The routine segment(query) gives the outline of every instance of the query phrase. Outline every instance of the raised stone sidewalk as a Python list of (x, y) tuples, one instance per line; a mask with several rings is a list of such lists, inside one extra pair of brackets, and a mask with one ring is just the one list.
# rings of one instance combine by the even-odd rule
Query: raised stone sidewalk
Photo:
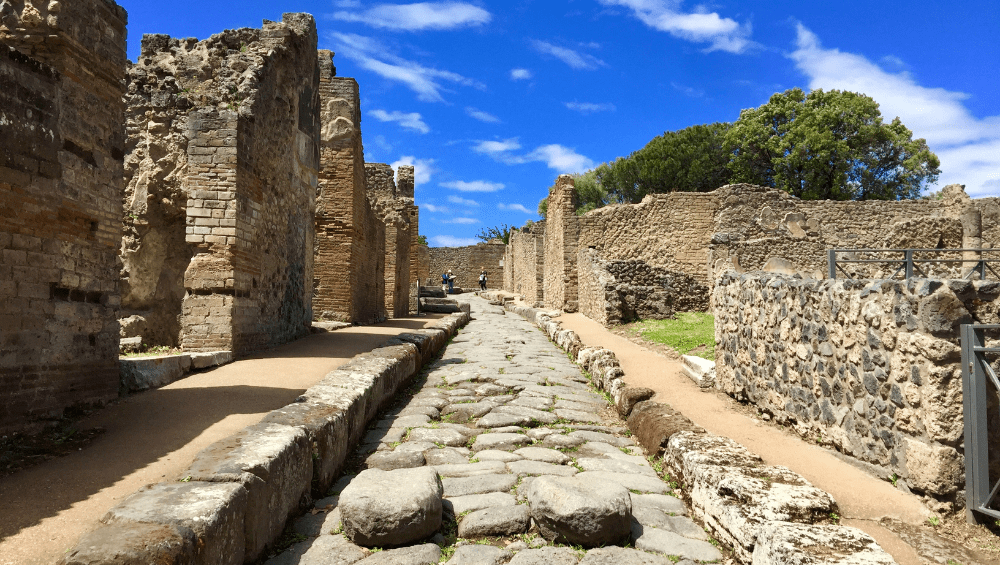
[[(370, 564), (415, 564), (446, 562), (453, 564), (655, 564), (721, 562), (726, 556), (690, 514), (658, 467), (653, 468), (610, 402), (590, 384), (588, 376), (531, 323), (477, 297), (461, 297), (472, 304), (473, 318), (389, 412), (371, 426), (356, 454), (354, 474), (344, 475), (314, 509), (292, 525), (293, 534), (305, 539), (267, 561), (268, 565)], [(415, 468), (433, 469), (435, 473), (414, 475)], [(376, 539), (391, 540), (382, 547), (370, 547)], [(435, 526), (438, 533), (427, 537), (428, 525)], [(437, 492), (441, 493), (440, 505), (433, 504)]]

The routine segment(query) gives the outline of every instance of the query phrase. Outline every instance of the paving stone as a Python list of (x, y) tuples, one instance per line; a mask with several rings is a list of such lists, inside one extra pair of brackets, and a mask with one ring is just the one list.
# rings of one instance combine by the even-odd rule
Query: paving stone
[(602, 409), (606, 404), (603, 405), (599, 404), (576, 402), (562, 399), (558, 399), (554, 405), (554, 409), (564, 409), (581, 411), (586, 412), (591, 412)]
[(590, 442), (600, 442), (612, 445), (618, 447), (623, 447), (635, 444), (631, 438), (618, 437), (607, 433), (581, 430), (569, 432), (569, 436), (581, 439)]
[(441, 498), (443, 491), (442, 484), (433, 468), (422, 467), (411, 469), (399, 469), (391, 471), (368, 469), (357, 475), (340, 495), (339, 504), (345, 535), (359, 545), (367, 547), (398, 546), (431, 536), (441, 526), (442, 518)]
[(494, 546), (479, 544), (471, 544), (458, 547), (452, 557), (446, 563), (449, 565), (498, 565), (502, 562), (501, 558), (504, 554), (503, 550)]
[(442, 396), (429, 396), (421, 398), (415, 398), (406, 404), (406, 408), (425, 406), (429, 406), (439, 410), (452, 403), (449, 398)]
[(404, 408), (395, 415), (399, 416), (427, 415), (430, 419), (438, 419), (440, 416), (440, 411), (436, 408), (432, 406), (414, 406), (412, 407)]
[(496, 406), (494, 404), (486, 402), (472, 402), (474, 403), (454, 404), (450, 404), (440, 411), (443, 416), (452, 415), (450, 419), (454, 421), (463, 422), (486, 415)]
[(455, 395), (449, 397), (450, 405), (459, 405), (465, 403), (475, 403), (479, 398), (473, 394), (469, 394), (473, 391), (461, 390), (462, 395)]
[(578, 458), (584, 457), (612, 459), (620, 461), (627, 462), (642, 466), (649, 466), (649, 462), (642, 455), (632, 455), (624, 453), (621, 449), (630, 449), (629, 447), (621, 448), (606, 443), (598, 442), (588, 442), (580, 446), (576, 453)]
[(532, 428), (525, 431), (526, 435), (533, 439), (537, 441), (543, 439), (549, 435), (556, 433), (561, 433), (562, 430), (555, 429), (542, 427), (543, 428)]
[(280, 554), (265, 562), (265, 565), (349, 565), (359, 562), (367, 556), (367, 551), (360, 547), (348, 541), (341, 535), (323, 535), (296, 544)]
[(614, 459), (604, 458), (585, 458), (577, 457), (576, 463), (585, 471), (604, 471), (620, 473), (641, 474), (653, 477), (658, 477), (655, 471), (647, 465), (644, 466)]
[[(341, 520), (339, 508), (334, 507), (324, 511), (319, 511), (315, 513), (309, 512), (295, 520), (292, 524), (292, 532), (309, 538), (331, 533), (340, 530), (341, 526)], [(321, 510), (327, 505), (320, 506), (319, 503), (314, 508)]]
[(465, 477), (489, 474), (498, 474), (507, 472), (506, 465), (500, 461), (481, 461), (477, 463), (470, 463), (466, 462), (461, 464), (439, 465), (434, 466), (434, 468), (442, 478), (447, 477)]
[(479, 378), (479, 374), (469, 371), (460, 373), (452, 374), (444, 376), (444, 380), (449, 386), (468, 381), (474, 381)]
[(494, 507), (501, 507), (512, 506), (516, 504), (516, 500), (515, 496), (506, 492), (494, 492), (490, 493), (451, 497), (445, 500), (445, 506), (450, 510), (453, 515), (460, 515), (466, 512), (471, 512)]
[(522, 406), (539, 410), (547, 410), (553, 407), (553, 402), (552, 398), (532, 396), (519, 396), (507, 403), (507, 406)]
[(428, 415), (410, 415), (406, 416), (396, 416), (383, 419), (376, 423), (375, 429), (404, 428), (420, 426), (429, 423), (431, 419)]
[(559, 465), (563, 465), (571, 461), (571, 458), (563, 453), (554, 449), (538, 447), (526, 447), (514, 451), (514, 455), (519, 455), (525, 459), (544, 462)]
[(598, 423), (604, 420), (596, 413), (565, 409), (557, 409), (553, 411), (559, 418), (573, 422), (583, 422)]
[(532, 516), (542, 535), (548, 540), (560, 543), (577, 544), (589, 547), (620, 543), (629, 537), (631, 526), (631, 503), (628, 491), (622, 486), (592, 477), (583, 478), (579, 475), (575, 477), (540, 477), (531, 482), (527, 496)]
[(488, 449), (494, 449), (511, 451), (531, 443), (531, 439), (522, 434), (510, 433), (484, 433), (477, 436), (471, 450), (476, 452)]
[(510, 473), (520, 476), (542, 476), (546, 475), (567, 477), (577, 474), (578, 470), (574, 467), (566, 465), (554, 464), (530, 460), (522, 460), (508, 463), (506, 465)]
[(664, 494), (672, 491), (671, 487), (666, 483), (657, 478), (644, 475), (598, 471), (586, 471), (578, 475), (582, 478), (593, 478), (599, 481), (603, 481), (620, 485), (628, 490), (633, 491), (647, 492)]
[(436, 445), (440, 444), (453, 447), (460, 446), (464, 446), (468, 440), (468, 436), (456, 430), (447, 428), (415, 428), (411, 430), (407, 441), (428, 442)]
[(608, 400), (601, 395), (596, 393), (576, 390), (570, 391), (564, 390), (560, 390), (558, 396), (560, 400), (590, 404), (595, 406), (604, 407), (608, 405), (607, 401)]
[(488, 396), (482, 399), (481, 402), (492, 404), (496, 406), (504, 405), (517, 398), (517, 395), (505, 394), (504, 395)]
[(436, 565), (440, 560), (440, 549), (438, 545), (430, 543), (381, 551), (373, 554), (358, 563), (358, 565)]
[(492, 379), (494, 384), (515, 391), (521, 391), (526, 387), (533, 383), (531, 383), (509, 377), (505, 375), (504, 378), (496, 378)]
[(687, 538), (708, 541), (708, 534), (692, 520), (684, 516), (671, 516), (658, 509), (647, 506), (636, 506), (633, 502), (633, 519), (643, 526), (670, 531)]
[(398, 427), (400, 428), (394, 428), (382, 429), (378, 428), (368, 431), (365, 435), (362, 441), (366, 444), (375, 444), (382, 443), (389, 444), (401, 442), (406, 433), (406, 428)]
[(442, 448), (437, 448), (429, 449), (423, 452), (423, 456), (428, 466), (432, 466), (468, 463), (469, 455), (472, 451), (466, 448), (454, 447), (446, 447)]
[(643, 526), (636, 522), (632, 523), (632, 536), (634, 548), (699, 561), (712, 561), (721, 560), (723, 556), (719, 549), (708, 542), (686, 538), (673, 532)]
[(673, 561), (666, 557), (630, 548), (611, 546), (589, 550), (578, 565), (674, 565)]
[(530, 417), (522, 415), (492, 412), (477, 420), (476, 427), (484, 429), (528, 426), (533, 422)]
[(490, 433), (515, 433), (522, 434), (531, 429), (520, 426), (506, 426), (504, 427), (490, 428)]
[(498, 474), (494, 475), (482, 475), (470, 477), (454, 478), (447, 478), (442, 480), (444, 496), (450, 498), (467, 495), (497, 492), (509, 492), (517, 482), (517, 476), (510, 474)]
[(603, 425), (591, 424), (575, 423), (567, 426), (574, 430), (587, 431), (603, 433), (630, 440), (627, 445), (635, 445), (635, 441), (631, 434), (630, 430), (624, 426)]
[(395, 469), (419, 467), (425, 465), (425, 459), (424, 454), (419, 452), (393, 451), (380, 451), (369, 456), (365, 459), (364, 466), (367, 468), (377, 468), (387, 471)]
[(634, 514), (636, 508), (646, 507), (655, 509), (670, 515), (688, 515), (688, 510), (685, 504), (679, 499), (673, 496), (662, 494), (640, 494), (632, 493), (631, 496)]
[(536, 549), (526, 549), (519, 552), (509, 561), (509, 565), (575, 565), (579, 560), (577, 553), (572, 549), (565, 547), (545, 547)]
[(522, 459), (521, 455), (516, 455), (515, 453), (497, 450), (484, 450), (477, 453), (475, 457), (482, 461), (498, 461), (507, 462), (516, 461)]
[(508, 390), (504, 387), (489, 383), (485, 383), (477, 386), (474, 390), (477, 395), (484, 396), (488, 396), (505, 395)]
[(437, 449), (439, 447), (428, 441), (417, 441), (409, 440), (399, 445), (393, 450), (397, 452), (404, 451), (418, 452), (423, 453), (429, 450)]
[(493, 411), (494, 413), (520, 415), (528, 417), (532, 421), (536, 421), (545, 424), (551, 424), (558, 421), (558, 417), (553, 413), (524, 406), (513, 406), (509, 404), (508, 405), (496, 407)]
[(530, 519), (529, 511), (526, 505), (515, 505), (511, 506), (491, 507), (486, 509), (475, 511), (463, 517), (458, 525), (458, 536), (464, 538), (471, 538), (491, 536), (510, 536), (523, 533), (528, 530)]

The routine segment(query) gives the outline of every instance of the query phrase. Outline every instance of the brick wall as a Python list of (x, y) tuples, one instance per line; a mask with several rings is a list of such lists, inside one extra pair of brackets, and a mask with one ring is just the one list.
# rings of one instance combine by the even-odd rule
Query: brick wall
[(37, 3), (13, 0), (6, 2), (0, 33), (0, 433), (36, 427), (74, 404), (100, 402), (116, 396), (118, 388), (118, 312), (120, 301), (116, 255), (121, 236), (122, 171), (125, 135), (122, 81), (126, 62), (126, 12), (111, 0), (80, 0), (70, 3)]
[(504, 290), (520, 295), (524, 301), (533, 306), (540, 307), (544, 304), (544, 244), (545, 222), (542, 221), (520, 230), (516, 230), (511, 233), (510, 242), (506, 250), (504, 262)]
[(203, 41), (180, 40), (161, 35), (145, 35), (139, 60), (129, 71), (128, 100), (129, 109), (126, 208), (122, 260), (127, 312), (144, 319), (144, 336), (148, 341), (175, 340), (189, 350), (229, 349), (241, 354), (289, 341), (306, 333), (312, 316), (313, 253), (315, 198), (318, 185), (320, 124), (319, 81), (315, 21), (307, 14), (285, 14), (282, 22), (265, 22), (262, 29), (228, 30)]
[(577, 274), (576, 265), (580, 232), (580, 222), (575, 213), (577, 201), (573, 178), (568, 175), (560, 175), (549, 193), (545, 235), (544, 240), (544, 306), (574, 313), (577, 308)]
[(380, 273), (385, 241), (379, 234), (381, 220), (377, 218), (368, 201), (361, 131), (361, 116), (358, 84), (354, 79), (336, 77), (331, 51), (320, 50), (320, 89), (322, 116), (320, 191), (317, 200), (313, 309), (315, 319), (369, 324), (385, 318), (384, 287)]
[(409, 286), (411, 243), (410, 212), (413, 207), (412, 184), (409, 185), (409, 197), (398, 190), (394, 178), (394, 173), (390, 165), (379, 163), (365, 163), (369, 199), (377, 217), (381, 218), (385, 232), (384, 238), (385, 242), (384, 254), (385, 308), (390, 317), (406, 317), (410, 311), (410, 290)]
[(503, 283), (503, 273), (500, 263), (503, 259), (506, 245), (500, 243), (481, 243), (473, 246), (457, 247), (437, 247), (429, 248), (429, 286), (441, 286), (441, 275), (448, 270), (452, 270), (455, 277), (455, 286), (468, 291), (480, 289), (478, 280), (482, 267), (486, 268), (488, 279), (488, 288), (495, 289), (500, 288)]

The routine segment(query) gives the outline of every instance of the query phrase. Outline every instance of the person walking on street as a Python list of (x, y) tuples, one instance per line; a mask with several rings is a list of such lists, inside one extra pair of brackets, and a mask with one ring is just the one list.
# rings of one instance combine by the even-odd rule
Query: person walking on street
[(448, 287), (448, 293), (453, 295), (454, 291), (454, 282), (456, 277), (453, 274), (452, 270), (448, 270), (446, 274), (446, 279)]
[(485, 267), (481, 267), (481, 272), (479, 276), (479, 281), (480, 289), (483, 291), (487, 290), (487, 281), (488, 279)]

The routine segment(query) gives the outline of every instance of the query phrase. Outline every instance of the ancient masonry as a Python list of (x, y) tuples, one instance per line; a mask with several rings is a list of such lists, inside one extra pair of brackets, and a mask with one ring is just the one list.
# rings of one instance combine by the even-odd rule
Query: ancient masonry
[(320, 164), (319, 73), (315, 22), (309, 14), (286, 14), (281, 23), (265, 21), (263, 28), (229, 30), (202, 41), (145, 35), (138, 63), (129, 69), (125, 212), (126, 235), (121, 248), (124, 314), (131, 315), (126, 333), (136, 333), (154, 343), (180, 345), (189, 350), (232, 350), (236, 355), (286, 342), (307, 333), (312, 317), (314, 211)]
[(479, 290), (478, 278), (482, 269), (486, 268), (489, 288), (500, 288), (503, 283), (503, 275), (502, 266), (506, 246), (498, 241), (481, 243), (474, 246), (434, 248), (429, 248), (429, 286), (440, 286), (442, 282), (441, 275), (451, 269), (455, 278), (455, 286), (464, 290)]
[(546, 223), (546, 236), (544, 240), (544, 286), (543, 301), (546, 307), (555, 308), (575, 313), (578, 306), (577, 279), (577, 246), (580, 234), (579, 221), (575, 213), (577, 201), (572, 176), (560, 174), (548, 197), (548, 213)]
[(397, 187), (392, 169), (389, 165), (380, 163), (365, 163), (365, 172), (367, 180), (369, 201), (376, 214), (384, 224), (385, 306), (386, 311), (392, 318), (405, 317), (410, 313), (410, 257), (412, 242), (410, 220), (413, 201), (413, 168), (408, 166), (400, 166), (401, 180), (410, 179)]
[(503, 288), (522, 296), (527, 303), (535, 307), (542, 307), (544, 303), (544, 244), (545, 222), (541, 221), (530, 225), (520, 230), (513, 230), (510, 235), (510, 242), (505, 251), (504, 260), (504, 275)]
[(0, 256), (0, 435), (44, 418), (59, 417), (66, 406), (106, 400), (118, 394), (118, 311), (121, 299), (116, 261), (121, 235), (122, 171), (125, 143), (123, 90), (127, 13), (111, 0), (80, 0), (73, 2), (38, 2), (7, 0), (0, 2)]
[(373, 211), (368, 199), (360, 123), (361, 119), (359, 88), (355, 79), (336, 77), (332, 52), (321, 50), (319, 54), (320, 66), (320, 92), (322, 115), (320, 188), (316, 208), (316, 241), (313, 301), (314, 319), (324, 321), (329, 320), (367, 324), (386, 318), (383, 278), (384, 274), (385, 226)]

